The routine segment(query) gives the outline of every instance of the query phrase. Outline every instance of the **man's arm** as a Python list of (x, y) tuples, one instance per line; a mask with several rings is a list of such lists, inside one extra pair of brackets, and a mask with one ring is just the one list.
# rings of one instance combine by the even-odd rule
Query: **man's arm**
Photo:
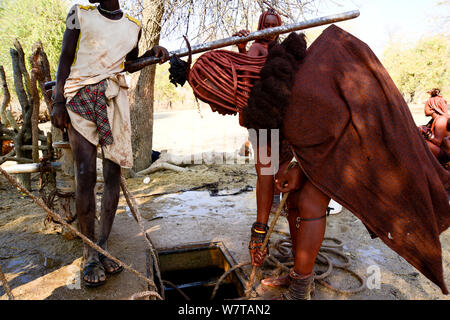
[[(75, 57), (78, 40), (79, 40), (80, 32), (79, 26), (71, 25), (71, 27), (66, 26), (66, 29), (63, 38), (62, 48), (56, 76), (56, 88), (53, 106), (52, 108), (51, 117), (52, 124), (56, 127), (62, 130), (67, 127), (70, 122), (70, 119), (65, 106), (66, 104), (66, 100), (64, 96), (64, 85), (70, 73), (70, 69)], [(74, 12), (70, 12), (67, 19), (73, 19)]]
[(134, 68), (130, 67), (129, 62), (142, 58), (155, 56), (156, 57), (161, 58), (160, 65), (169, 59), (169, 54), (166, 48), (162, 47), (163, 46), (156, 45), (151, 49), (146, 51), (140, 58), (139, 55), (139, 43), (141, 36), (141, 31), (139, 31), (138, 39), (138, 43), (134, 49), (127, 54), (126, 59), (124, 71), (131, 73), (138, 72), (136, 71), (142, 70), (138, 68)]

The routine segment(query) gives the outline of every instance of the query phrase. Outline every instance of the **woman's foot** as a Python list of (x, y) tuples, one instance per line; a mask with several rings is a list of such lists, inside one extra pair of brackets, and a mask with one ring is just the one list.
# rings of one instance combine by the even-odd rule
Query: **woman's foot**
[(261, 283), (263, 286), (275, 288), (285, 288), (289, 287), (290, 283), (291, 283), (291, 279), (288, 273), (286, 275), (274, 278), (268, 278), (261, 280)]
[(310, 300), (315, 288), (314, 283), (314, 272), (309, 275), (299, 275), (292, 269), (289, 275), (291, 279), (291, 282), (286, 292), (283, 293), (280, 298), (282, 300)]

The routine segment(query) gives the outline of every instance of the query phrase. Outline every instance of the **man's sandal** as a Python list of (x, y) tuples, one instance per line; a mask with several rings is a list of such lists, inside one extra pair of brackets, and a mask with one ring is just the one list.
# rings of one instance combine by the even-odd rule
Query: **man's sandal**
[[(110, 272), (104, 267), (106, 274), (115, 274), (119, 273), (123, 271), (123, 266), (118, 265), (118, 268), (111, 272)], [(103, 264), (104, 260), (106, 259), (116, 264), (118, 264), (108, 258), (104, 255), (100, 253), (98, 254), (100, 262)]]
[(95, 282), (91, 282), (86, 280), (85, 277), (93, 271), (97, 269), (98, 269), (102, 270), (106, 275), (105, 269), (100, 261), (92, 261), (83, 267), (83, 278), (84, 284), (88, 287), (97, 287), (103, 285), (106, 281), (106, 279), (102, 281)]

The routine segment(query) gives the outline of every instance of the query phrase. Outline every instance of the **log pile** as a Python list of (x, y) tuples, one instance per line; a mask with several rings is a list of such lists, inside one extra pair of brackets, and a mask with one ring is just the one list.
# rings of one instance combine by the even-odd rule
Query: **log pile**
[[(0, 157), (0, 165), (7, 161), (14, 161), (20, 164), (27, 163), (40, 163), (39, 151), (41, 151), (43, 157), (53, 158), (52, 141), (52, 134), (45, 135), (38, 127), (40, 103), (40, 90), (48, 109), (46, 111), (50, 116), (51, 108), (51, 98), (45, 90), (44, 87), (45, 82), (51, 80), (49, 63), (41, 42), (37, 42), (33, 47), (29, 60), (32, 69), (31, 74), (27, 71), (25, 54), (20, 42), (16, 39), (13, 43), (13, 47), (10, 51), (12, 65), (14, 89), (20, 106), (22, 121), (20, 127), (13, 116), (10, 107), (11, 97), (3, 65), (0, 68), (0, 82), (3, 98), (0, 107), (0, 139), (2, 150)], [(20, 182), (29, 190), (31, 190), (31, 175), (27, 173), (17, 175)]]

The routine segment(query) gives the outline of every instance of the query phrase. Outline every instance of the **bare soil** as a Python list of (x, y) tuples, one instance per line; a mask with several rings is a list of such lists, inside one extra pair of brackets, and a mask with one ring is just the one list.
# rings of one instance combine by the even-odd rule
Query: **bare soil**
[[(255, 187), (256, 177), (252, 165), (231, 165), (213, 166), (200, 165), (189, 167), (190, 172), (182, 173), (163, 171), (152, 174), (150, 183), (144, 185), (143, 178), (128, 179), (128, 186), (137, 199), (146, 227), (157, 249), (167, 248), (190, 243), (222, 240), (238, 263), (250, 260), (247, 249), (249, 229), (256, 216), (255, 196), (254, 191), (247, 191), (234, 196), (211, 197), (211, 192), (227, 193), (239, 191), (249, 185)], [(0, 262), (16, 299), (108, 299), (128, 299), (134, 294), (148, 289), (146, 283), (127, 271), (111, 276), (104, 286), (95, 289), (85, 288), (80, 282), (80, 271), (82, 244), (80, 239), (68, 240), (61, 235), (61, 227), (52, 223), (44, 224), (46, 214), (27, 198), (8, 184), (4, 178), (0, 177), (1, 204), (0, 209)], [(315, 299), (449, 299), (434, 285), (378, 239), (372, 240), (361, 222), (344, 208), (341, 213), (328, 217), (326, 236), (340, 238), (344, 243), (344, 251), (351, 261), (350, 269), (367, 279), (374, 271), (368, 267), (378, 267), (380, 272), (380, 288), (368, 288), (355, 295), (341, 295), (317, 284)], [(122, 196), (109, 244), (109, 249), (112, 254), (145, 275), (146, 271), (145, 258), (146, 245), (137, 225), (132, 218)], [(359, 283), (349, 275), (336, 269), (328, 281), (341, 288), (355, 288)], [(441, 237), (446, 281), (450, 283), (449, 271), (450, 261), (450, 232), (446, 231)], [(288, 231), (286, 218), (280, 217), (272, 240), (283, 237)], [(5, 292), (0, 288), (1, 299), (7, 299)], [(264, 269), (264, 275), (271, 275), (272, 269)], [(217, 189), (212, 190), (209, 184), (217, 182)], [(195, 187), (195, 191), (177, 192)], [(36, 179), (33, 185), (36, 191)], [(161, 193), (165, 195), (149, 196)]]
[[(255, 191), (256, 175), (252, 164), (237, 165), (190, 165), (187, 172), (160, 171), (149, 175), (150, 183), (144, 183), (144, 177), (128, 179), (126, 184), (137, 199), (144, 221), (144, 226), (158, 250), (196, 242), (222, 241), (238, 263), (249, 261), (248, 248), (249, 230), (256, 217)], [(63, 237), (61, 226), (51, 223), (45, 224), (46, 214), (28, 198), (20, 193), (0, 175), (0, 263), (16, 299), (33, 300), (55, 299), (59, 300), (128, 299), (135, 293), (147, 290), (146, 283), (127, 271), (108, 277), (106, 285), (93, 289), (84, 287), (80, 280), (80, 270), (83, 242), (79, 239), (70, 240)], [(378, 239), (372, 240), (365, 228), (357, 218), (344, 208), (341, 213), (327, 217), (326, 237), (336, 237), (344, 242), (343, 252), (349, 257), (351, 264), (350, 269), (368, 280), (372, 286), (357, 294), (342, 295), (317, 284), (315, 299), (321, 300), (328, 299), (449, 300), (438, 288)], [(246, 137), (246, 132), (242, 131), (233, 117), (214, 123), (214, 116), (208, 113), (200, 114), (196, 111), (180, 113), (181, 118), (168, 113), (155, 117), (155, 149), (194, 153), (208, 150), (217, 145), (217, 140), (226, 137), (228, 143), (218, 151), (232, 151), (238, 149)], [(109, 250), (113, 255), (146, 275), (145, 251), (147, 247), (139, 228), (132, 218), (122, 195), (109, 243)], [(351, 275), (336, 269), (327, 281), (338, 287), (346, 289), (358, 286), (357, 282)], [(450, 230), (441, 235), (443, 264), (446, 282), (450, 286)], [(280, 217), (272, 241), (285, 236), (288, 231), (286, 218)], [(374, 270), (379, 272), (379, 283), (371, 281)], [(37, 176), (33, 181), (33, 191), (37, 195), (38, 181)], [(218, 197), (213, 195), (234, 192), (238, 195)], [(7, 299), (5, 292), (0, 285), (0, 299)], [(97, 203), (99, 209), (102, 188), (100, 183)], [(418, 123), (426, 122), (421, 117), (421, 108), (417, 107), (419, 118)], [(181, 135), (173, 136), (174, 127), (180, 128)], [(265, 267), (263, 275), (270, 275), (272, 270)], [(226, 130), (228, 135), (213, 135)], [(260, 293), (270, 293), (258, 288)], [(201, 128), (203, 122), (207, 128)]]

